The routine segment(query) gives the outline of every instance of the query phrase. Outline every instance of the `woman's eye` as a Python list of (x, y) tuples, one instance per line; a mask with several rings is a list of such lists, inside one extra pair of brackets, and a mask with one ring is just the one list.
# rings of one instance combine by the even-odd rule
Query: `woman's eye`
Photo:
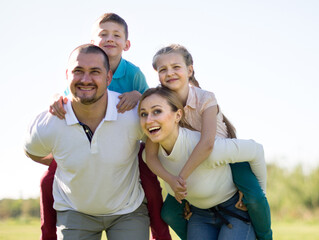
[(146, 113), (142, 112), (141, 114), (140, 112), (140, 117), (146, 117), (148, 115)]
[(163, 111), (159, 110), (155, 110), (154, 113), (156, 115), (161, 113)]

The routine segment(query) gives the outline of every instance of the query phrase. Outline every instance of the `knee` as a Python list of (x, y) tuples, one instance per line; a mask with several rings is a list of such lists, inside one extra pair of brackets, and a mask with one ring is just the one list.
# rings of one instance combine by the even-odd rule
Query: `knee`
[(249, 194), (244, 194), (244, 202), (248, 204), (256, 204), (260, 203), (267, 202), (267, 199), (263, 191), (254, 191), (252, 194), (248, 193)]
[(171, 211), (165, 204), (162, 206), (161, 213), (161, 217), (165, 223), (166, 222), (168, 225), (172, 225), (176, 220), (176, 216), (174, 216), (174, 211)]

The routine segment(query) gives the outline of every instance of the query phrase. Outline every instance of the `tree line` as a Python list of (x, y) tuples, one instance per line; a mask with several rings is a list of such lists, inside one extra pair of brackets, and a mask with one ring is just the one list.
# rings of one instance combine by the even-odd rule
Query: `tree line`
[[(309, 218), (313, 217), (319, 213), (319, 167), (313, 169), (308, 173), (304, 173), (302, 166), (297, 166), (293, 169), (289, 171), (274, 164), (270, 164), (267, 166), (268, 170), (267, 197), (269, 202), (273, 217), (278, 218)], [(28, 217), (40, 217), (39, 198), (34, 199), (4, 199), (0, 200), (0, 219)]]

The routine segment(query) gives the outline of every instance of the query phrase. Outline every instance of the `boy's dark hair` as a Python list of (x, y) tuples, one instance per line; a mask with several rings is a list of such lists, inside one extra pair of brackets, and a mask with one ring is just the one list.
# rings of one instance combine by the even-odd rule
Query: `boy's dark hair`
[(117, 15), (118, 14), (112, 13), (106, 13), (104, 14), (98, 18), (97, 23), (100, 24), (107, 22), (114, 22), (123, 26), (124, 27), (125, 39), (126, 41), (128, 38), (128, 26), (124, 19)]

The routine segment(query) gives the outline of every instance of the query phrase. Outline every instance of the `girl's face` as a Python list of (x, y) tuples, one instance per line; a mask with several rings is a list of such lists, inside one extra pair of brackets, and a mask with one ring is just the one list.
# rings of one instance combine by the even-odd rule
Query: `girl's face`
[(178, 135), (178, 124), (181, 118), (182, 114), (180, 109), (176, 112), (172, 111), (171, 107), (168, 103), (166, 99), (162, 97), (157, 94), (152, 94), (141, 101), (139, 116), (140, 116), (140, 123), (143, 131), (152, 142), (161, 144), (166, 151), (170, 151), (174, 145)]
[(157, 68), (156, 71), (158, 72), (160, 83), (164, 86), (174, 91), (178, 91), (188, 86), (189, 82), (189, 78), (193, 72), (193, 66), (186, 66), (185, 60), (181, 54), (177, 53), (170, 53), (166, 54), (162, 54), (157, 56), (156, 63)]

